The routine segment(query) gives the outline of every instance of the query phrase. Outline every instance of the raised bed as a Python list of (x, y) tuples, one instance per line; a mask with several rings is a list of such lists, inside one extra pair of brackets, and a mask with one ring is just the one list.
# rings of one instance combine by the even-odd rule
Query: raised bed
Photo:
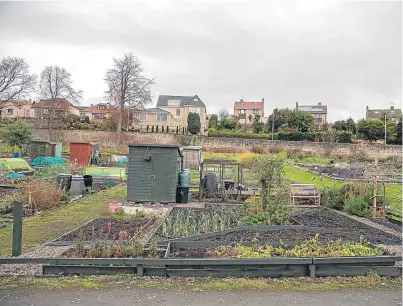
[(395, 266), (395, 262), (401, 260), (401, 257), (389, 256), (373, 256), (369, 257), (349, 257), (327, 258), (279, 258), (257, 259), (147, 259), (140, 258), (132, 259), (125, 258), (121, 259), (59, 259), (41, 258), (0, 258), (0, 264), (43, 264), (43, 275), (67, 275), (71, 274), (92, 275), (112, 274), (121, 273), (134, 274), (140, 276), (185, 276), (194, 277), (198, 276), (231, 277), (289, 277), (308, 276), (312, 277), (321, 276), (344, 276), (365, 275), (371, 272), (375, 272), (381, 276), (400, 276), (402, 271), (400, 267)]
[[(166, 215), (164, 220), (159, 228), (155, 233), (154, 238), (158, 241), (162, 241), (185, 237), (189, 235), (200, 234), (209, 232), (209, 227), (207, 224), (195, 232), (192, 228), (196, 225), (201, 218), (207, 218), (207, 216), (212, 216), (215, 212), (219, 212), (229, 218), (229, 222), (224, 225), (222, 229), (225, 229), (235, 227), (239, 225), (239, 219), (241, 216), (241, 206), (237, 205), (230, 205), (226, 206), (222, 205), (215, 206), (208, 208), (195, 208), (177, 207), (173, 207), (170, 213)], [(189, 233), (185, 234), (183, 231), (179, 233), (175, 233), (169, 230), (164, 234), (164, 224), (169, 218), (173, 221), (181, 220), (180, 215), (185, 212), (190, 212), (192, 216), (186, 223), (181, 225), (189, 227)]]
[(321, 209), (304, 210), (292, 216), (292, 219), (301, 224), (307, 226), (336, 230), (342, 232), (358, 234), (363, 236), (373, 243), (386, 244), (402, 244), (402, 238), (385, 232), (341, 214), (330, 209), (323, 208)]
[(100, 218), (92, 220), (80, 227), (66, 234), (47, 244), (50, 246), (65, 246), (74, 245), (77, 240), (81, 240), (87, 245), (97, 240), (112, 241), (119, 239), (119, 233), (122, 231), (126, 231), (130, 237), (136, 236), (141, 239), (142, 232), (152, 227), (157, 219), (154, 217), (150, 219), (128, 219), (106, 218)]

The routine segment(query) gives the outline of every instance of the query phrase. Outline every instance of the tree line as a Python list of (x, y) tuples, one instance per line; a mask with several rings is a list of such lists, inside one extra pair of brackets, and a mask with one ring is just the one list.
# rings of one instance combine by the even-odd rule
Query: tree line
[[(46, 66), (38, 76), (30, 72), (29, 66), (25, 59), (14, 57), (6, 57), (1, 60), (0, 65), (0, 101), (4, 103), (11, 100), (19, 100), (24, 99), (33, 95), (37, 95), (39, 99), (46, 100), (49, 104), (48, 126), (50, 138), (52, 137), (53, 124), (56, 110), (57, 100), (63, 98), (74, 104), (79, 104), (83, 96), (83, 91), (76, 89), (73, 85), (72, 75), (65, 68), (55, 65)], [(121, 59), (113, 58), (113, 63), (112, 67), (106, 70), (104, 80), (107, 86), (105, 93), (105, 99), (117, 108), (119, 112), (117, 127), (118, 143), (120, 141), (122, 126), (123, 114), (126, 109), (135, 110), (144, 108), (144, 105), (152, 102), (151, 87), (155, 82), (154, 78), (149, 78), (144, 75), (141, 61), (131, 53), (126, 53)]]
[[(361, 119), (356, 123), (351, 117), (345, 120), (336, 121), (332, 124), (324, 123), (318, 124), (309, 112), (285, 108), (283, 109), (275, 109), (268, 119), (266, 124), (260, 122), (260, 116), (257, 114), (248, 119), (251, 123), (250, 130), (254, 135), (248, 135), (258, 138), (264, 138), (273, 132), (276, 136), (275, 139), (290, 140), (313, 140), (316, 138), (323, 138), (319, 141), (330, 141), (331, 132), (335, 132), (333, 136), (344, 142), (350, 142), (353, 135), (358, 139), (362, 139), (370, 141), (383, 140), (385, 136), (385, 124), (383, 120), (377, 119)], [(210, 134), (218, 136), (235, 136), (245, 132), (245, 125), (238, 124), (237, 120), (229, 115), (228, 110), (220, 110), (218, 115), (211, 115), (208, 124)], [(387, 143), (394, 144), (402, 144), (402, 116), (395, 122), (386, 113), (382, 118), (386, 117), (386, 133)]]

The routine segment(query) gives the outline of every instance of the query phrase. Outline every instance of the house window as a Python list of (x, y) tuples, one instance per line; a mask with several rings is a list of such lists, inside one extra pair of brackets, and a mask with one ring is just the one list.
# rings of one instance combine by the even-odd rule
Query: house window
[(136, 118), (137, 120), (142, 121), (146, 121), (147, 119), (146, 113), (141, 113), (137, 115)]
[(29, 110), (25, 110), (24, 113), (24, 117), (29, 117)]
[(189, 113), (196, 113), (200, 115), (200, 108), (194, 107), (190, 107), (189, 109)]
[(176, 116), (180, 116), (180, 109), (176, 109)]
[(7, 109), (7, 113), (8, 115), (12, 115), (13, 113), (13, 109)]
[(104, 119), (105, 118), (105, 114), (101, 113), (102, 114), (93, 114), (93, 119)]
[(239, 123), (241, 124), (245, 124), (245, 118), (241, 118), (240, 120), (239, 118)]
[(168, 106), (179, 106), (181, 101), (182, 100), (168, 100)]
[(253, 114), (259, 114), (259, 110), (257, 109), (253, 109), (252, 113), (253, 111)]
[(167, 114), (157, 114), (157, 121), (161, 122), (162, 121), (167, 121)]
[(247, 110), (243, 109), (239, 109), (238, 112), (240, 114), (245, 114), (245, 111)]

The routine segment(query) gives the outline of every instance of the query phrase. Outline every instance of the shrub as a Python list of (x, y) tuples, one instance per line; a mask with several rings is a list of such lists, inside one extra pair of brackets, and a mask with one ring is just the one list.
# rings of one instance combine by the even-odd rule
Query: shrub
[(241, 165), (246, 168), (250, 168), (252, 165), (255, 158), (257, 157), (256, 154), (252, 154), (254, 153), (246, 152), (248, 153), (244, 153), (239, 157), (239, 161), (240, 165)]
[(27, 182), (23, 184), (22, 191), (22, 195), (23, 199), (30, 207), (41, 211), (51, 209), (57, 207), (59, 204), (64, 191), (58, 188), (55, 184), (49, 181), (43, 180), (33, 181)]
[(345, 197), (346, 197), (343, 189), (346, 189), (342, 186), (338, 185), (329, 185), (319, 190), (321, 197), (322, 202), (323, 202), (326, 207), (333, 208), (338, 210), (342, 210), (343, 209)]
[(370, 216), (371, 214), (371, 207), (368, 202), (367, 200), (364, 196), (361, 196), (357, 197), (351, 197), (346, 200), (344, 207), (344, 211), (351, 214), (364, 217), (366, 216)]
[(265, 153), (276, 154), (277, 154), (283, 151), (283, 148), (279, 145), (268, 145), (270, 146), (266, 146), (265, 151)]
[(355, 160), (362, 162), (368, 161), (372, 161), (372, 159), (369, 155), (364, 149), (361, 149), (351, 155), (351, 157), (354, 161)]
[(253, 153), (260, 154), (264, 154), (265, 150), (264, 146), (260, 145), (252, 145), (251, 149), (250, 149)]
[(200, 118), (199, 114), (191, 112), (188, 115), (188, 131), (193, 135), (197, 134), (200, 132), (201, 126)]

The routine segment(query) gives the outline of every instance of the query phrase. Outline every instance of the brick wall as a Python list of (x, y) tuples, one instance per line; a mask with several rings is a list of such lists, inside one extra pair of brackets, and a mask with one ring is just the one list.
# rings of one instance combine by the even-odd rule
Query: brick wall
[[(183, 136), (171, 134), (131, 132), (122, 132), (121, 139), (121, 146), (125, 146), (132, 144), (147, 143), (152, 144), (199, 145), (219, 147), (221, 146), (228, 147), (248, 147), (254, 145), (259, 145), (268, 146), (272, 145), (271, 141), (262, 139), (218, 138), (220, 137), (190, 136)], [(286, 150), (297, 149), (319, 153), (329, 149), (329, 145), (333, 151), (348, 154), (350, 154), (362, 149), (366, 150), (368, 154), (375, 156), (402, 154), (402, 146), (363, 143), (359, 144), (349, 144), (335, 143), (329, 144), (316, 142), (294, 141), (274, 141), (275, 144), (279, 145)], [(73, 142), (95, 142), (104, 147), (112, 147), (116, 146), (116, 132), (112, 131), (69, 130), (53, 130), (54, 140), (61, 141), (66, 144)], [(48, 140), (49, 135), (47, 129), (36, 129), (34, 132), (34, 138), (40, 140)]]

